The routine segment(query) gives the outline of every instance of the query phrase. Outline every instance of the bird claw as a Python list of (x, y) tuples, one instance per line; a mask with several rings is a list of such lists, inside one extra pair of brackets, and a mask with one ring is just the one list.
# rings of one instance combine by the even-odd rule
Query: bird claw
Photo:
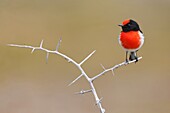
[(138, 57), (136, 57), (135, 60), (136, 60), (135, 63), (139, 62), (138, 61)]
[(127, 58), (125, 61), (126, 65), (130, 63), (129, 62)]

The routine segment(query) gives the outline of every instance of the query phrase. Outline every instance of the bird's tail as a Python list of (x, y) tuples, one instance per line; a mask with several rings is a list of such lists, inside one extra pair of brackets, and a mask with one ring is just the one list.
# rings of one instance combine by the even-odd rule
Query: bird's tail
[(137, 62), (138, 58), (136, 54), (136, 52), (130, 52), (130, 55), (129, 60), (131, 61), (136, 60)]

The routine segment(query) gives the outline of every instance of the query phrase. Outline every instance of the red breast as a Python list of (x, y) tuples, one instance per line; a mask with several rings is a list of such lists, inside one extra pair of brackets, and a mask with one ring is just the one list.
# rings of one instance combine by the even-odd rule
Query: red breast
[(140, 35), (139, 35), (138, 31), (122, 32), (124, 31), (122, 31), (119, 38), (121, 39), (119, 39), (120, 41), (122, 46), (126, 49), (135, 49), (139, 48), (139, 47), (141, 43), (140, 39)]

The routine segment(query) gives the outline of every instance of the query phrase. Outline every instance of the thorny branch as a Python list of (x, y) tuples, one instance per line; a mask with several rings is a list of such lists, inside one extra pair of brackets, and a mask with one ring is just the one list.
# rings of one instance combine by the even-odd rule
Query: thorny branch
[[(91, 88), (92, 89), (86, 90), (81, 90), (80, 92), (76, 92), (76, 94), (83, 94), (87, 93), (92, 92), (92, 93), (94, 96), (96, 103), (96, 104), (99, 108), (100, 109), (100, 113), (105, 113), (105, 109), (102, 107), (101, 100), (104, 98), (99, 98), (97, 94), (96, 89), (95, 89), (93, 81), (97, 79), (99, 77), (103, 75), (107, 72), (111, 71), (114, 75), (114, 70), (124, 65), (127, 65), (131, 63), (135, 62), (135, 60), (133, 61), (131, 61), (127, 63), (128, 62), (123, 62), (119, 64), (107, 69), (102, 65), (101, 65), (104, 71), (95, 76), (91, 78), (89, 77), (81, 66), (84, 62), (88, 60), (95, 52), (95, 50), (91, 53), (79, 63), (74, 60), (66, 55), (58, 51), (59, 49), (60, 44), (61, 46), (60, 42), (61, 44), (61, 37), (56, 47), (56, 50), (52, 51), (54, 50), (49, 50), (45, 48), (43, 48), (43, 39), (40, 44), (40, 45), (36, 47), (32, 46), (24, 45), (8, 44), (8, 46), (18, 47), (23, 48), (28, 48), (32, 49), (31, 53), (32, 53), (36, 50), (41, 50), (46, 52), (47, 53), (46, 57), (46, 61), (47, 63), (48, 59), (50, 53), (59, 55), (67, 60), (67, 61), (72, 63), (80, 70), (81, 74), (82, 75), (80, 75), (73, 81), (67, 86), (69, 86), (76, 82), (78, 80), (83, 76), (84, 76), (89, 83)], [(139, 61), (141, 58), (143, 57), (139, 57)]]

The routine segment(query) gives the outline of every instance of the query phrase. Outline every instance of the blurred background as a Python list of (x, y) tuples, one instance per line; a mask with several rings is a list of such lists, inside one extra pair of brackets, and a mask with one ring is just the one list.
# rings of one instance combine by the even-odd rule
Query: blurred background
[(115, 70), (115, 77), (110, 72), (99, 78), (94, 83), (99, 97), (103, 97), (102, 103), (107, 113), (170, 113), (170, 68), (170, 38), (168, 33), (170, 33), (170, 17), (169, 13), (170, 9), (170, 0), (111, 0), (38, 0), (0, 0), (0, 88), (0, 113), (99, 113), (99, 109), (95, 105), (93, 94), (79, 95), (74, 95), (74, 93), (83, 89), (89, 89), (89, 85), (86, 80), (82, 78), (70, 87), (66, 86), (80, 74), (79, 70), (71, 63), (69, 63), (64, 59), (54, 54), (50, 54), (48, 64), (45, 60), (46, 53), (42, 51), (35, 51), (32, 55), (30, 49), (18, 48), (6, 46), (10, 43), (17, 44), (24, 44), (38, 46), (43, 38), (44, 40), (44, 47), (54, 51), (60, 37), (62, 37), (62, 42), (59, 51), (69, 56), (79, 63), (90, 53), (94, 50), (98, 50), (90, 59), (84, 63), (83, 67), (87, 74), (92, 77), (103, 71), (100, 65), (101, 64), (108, 68), (125, 60), (125, 53), (118, 43), (118, 36), (121, 30), (117, 25), (121, 23), (124, 19), (130, 18), (136, 20), (139, 24), (145, 36), (145, 43), (138, 53), (138, 55), (144, 57), (137, 63), (122, 67)]

